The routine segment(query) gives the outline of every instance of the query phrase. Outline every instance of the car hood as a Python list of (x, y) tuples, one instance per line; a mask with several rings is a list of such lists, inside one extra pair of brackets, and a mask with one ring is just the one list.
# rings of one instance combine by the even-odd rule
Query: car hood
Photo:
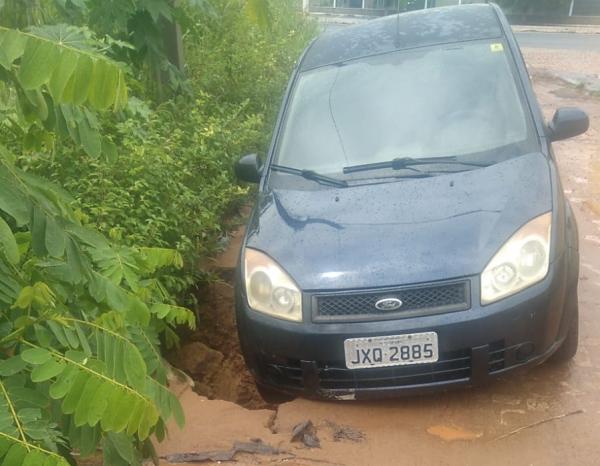
[(543, 154), (528, 154), (484, 168), (428, 178), (410, 179), (338, 189), (308, 190), (275, 189), (261, 192), (247, 232), (246, 245), (266, 253), (285, 269), (303, 290), (326, 290), (392, 286), (425, 282), (479, 274), (503, 243), (520, 227), (536, 216), (552, 209), (551, 187), (548, 161)]

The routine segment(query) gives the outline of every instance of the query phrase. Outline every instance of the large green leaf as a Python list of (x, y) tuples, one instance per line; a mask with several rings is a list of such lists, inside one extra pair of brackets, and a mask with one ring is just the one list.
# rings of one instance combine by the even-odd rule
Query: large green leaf
[(69, 439), (72, 447), (78, 449), (82, 458), (88, 457), (95, 453), (101, 440), (101, 432), (99, 426), (91, 427), (84, 425), (77, 428), (73, 423), (69, 428)]
[(184, 414), (180, 403), (176, 396), (165, 386), (152, 379), (147, 379), (146, 392), (150, 398), (154, 400), (159, 409), (163, 419), (167, 419), (173, 416), (178, 426), (183, 427), (185, 420)]
[(122, 432), (117, 434), (110, 432), (107, 437), (123, 460), (124, 460), (129, 464), (133, 464), (135, 456), (134, 450), (132, 446), (132, 440), (128, 437), (126, 433)]
[(0, 303), (4, 303), (6, 305), (12, 305), (19, 295), (21, 291), (21, 287), (18, 276), (13, 269), (8, 267), (1, 259), (0, 261)]
[(130, 340), (138, 349), (146, 365), (148, 374), (155, 377), (161, 383), (166, 383), (166, 370), (160, 352), (160, 342), (158, 332), (152, 327), (143, 329), (138, 326), (132, 326), (129, 328)]
[[(27, 91), (39, 90), (43, 87), (47, 88), (56, 104), (68, 103), (78, 105), (87, 105), (97, 110), (104, 110), (109, 108), (120, 109), (127, 103), (127, 93), (123, 71), (119, 65), (105, 57), (95, 46), (95, 42), (89, 33), (85, 30), (63, 25), (35, 27), (26, 32), (0, 27), (0, 65), (12, 73), (15, 63), (18, 69), (17, 76), (23, 89)], [(39, 100), (32, 105), (36, 108)]]
[(4, 147), (0, 144), (0, 185), (3, 189), (0, 189), (0, 210), (8, 214), (14, 219), (18, 226), (24, 226), (30, 219), (30, 214), (31, 204), (19, 185), (19, 180), (17, 176), (17, 170), (14, 168), (9, 160), (10, 156)]
[(0, 376), (5, 376), (3, 377), (11, 376), (22, 371), (26, 366), (25, 361), (18, 355), (10, 358), (6, 359), (0, 361)]
[(108, 62), (101, 60), (97, 60), (94, 66), (94, 74), (98, 84), (90, 89), (90, 93), (89, 96), (90, 102), (95, 108), (103, 110), (108, 108), (113, 105), (117, 96), (119, 81), (119, 74), (120, 70)]
[[(53, 439), (58, 438), (52, 425), (41, 419), (41, 410), (28, 408), (18, 409), (19, 400), (15, 398), (7, 385), (0, 379), (0, 464), (10, 466), (37, 466), (41, 465), (56, 466), (68, 466), (67, 461), (57, 454), (42, 447), (32, 440), (44, 440), (46, 445), (51, 444)], [(21, 388), (21, 392), (25, 393), (27, 389)]]
[(34, 254), (38, 256), (44, 256), (46, 253), (46, 220), (47, 218), (44, 211), (37, 206), (34, 206), (32, 210), (32, 216), (30, 224), (31, 225), (32, 243), (31, 243)]
[(0, 50), (2, 50), (0, 65), (8, 69), (12, 63), (24, 53), (27, 41), (27, 37), (20, 33), (20, 31), (9, 29), (0, 29)]
[(122, 356), (124, 369), (128, 383), (134, 387), (143, 387), (146, 374), (146, 365), (139, 351), (132, 345), (130, 349), (125, 349)]
[(76, 69), (79, 58), (76, 52), (69, 50), (64, 50), (61, 55), (57, 68), (51, 77), (48, 84), (48, 88), (53, 98), (57, 101), (63, 101), (63, 93), (70, 78)]
[(140, 251), (146, 263), (147, 268), (149, 272), (153, 272), (158, 269), (169, 266), (179, 268), (183, 267), (183, 259), (180, 253), (175, 249), (142, 247)]
[(145, 362), (136, 347), (124, 337), (92, 323), (67, 318), (62, 324), (54, 323), (75, 334), (66, 324), (76, 324), (95, 334), (95, 350), (99, 359), (80, 359), (86, 355), (76, 357), (39, 347), (28, 348), (21, 353), (21, 359), (35, 366), (30, 376), (32, 381), (41, 382), (55, 378), (49, 390), (49, 394), (53, 399), (62, 400), (61, 409), (63, 413), (73, 415), (74, 423), (77, 427), (85, 425), (92, 427), (101, 421), (103, 430), (117, 432), (126, 430), (137, 434), (142, 438), (146, 438), (159, 417), (159, 412), (153, 400), (145, 393), (147, 374)]
[(57, 24), (53, 25), (47, 25), (32, 27), (28, 31), (37, 37), (45, 39), (62, 45), (68, 48), (75, 49), (80, 51), (97, 52), (99, 48), (100, 44), (94, 39), (93, 34), (89, 29), (66, 24)]
[(102, 149), (101, 136), (94, 122), (88, 113), (83, 113), (80, 117), (76, 119), (79, 135), (79, 140), (87, 154), (95, 158), (99, 157)]
[(38, 88), (49, 81), (54, 71), (59, 63), (61, 49), (51, 42), (38, 40), (28, 40), (20, 65), (19, 70), (18, 77), (21, 84), (25, 90), (32, 90)]
[(94, 63), (91, 57), (84, 55), (79, 57), (77, 64), (63, 91), (60, 103), (71, 103), (76, 105), (80, 105), (85, 103), (88, 97), (93, 75)]
[(87, 411), (86, 421), (89, 426), (95, 426), (101, 419), (108, 405), (108, 396), (112, 391), (112, 387), (110, 383), (105, 381), (101, 381), (101, 384), (97, 387), (95, 392), (90, 395), (92, 401)]
[(147, 373), (147, 369), (145, 361), (137, 347), (130, 341), (126, 338), (114, 332), (99, 327), (94, 324), (80, 322), (84, 325), (94, 325), (93, 329), (95, 338), (97, 356), (105, 363), (107, 374), (122, 382), (139, 389), (143, 389)]
[(20, 255), (17, 243), (15, 237), (7, 223), (6, 223), (2, 217), (0, 217), (0, 252), (4, 253), (7, 260), (13, 265), (19, 262)]
[(43, 364), (52, 359), (51, 353), (47, 349), (41, 348), (30, 348), (21, 352), (21, 358), (26, 362), (30, 364), (37, 365)]
[(158, 22), (161, 16), (170, 21), (172, 16), (171, 6), (167, 0), (145, 0), (142, 4), (151, 17), (154, 22)]
[(124, 279), (132, 290), (138, 290), (139, 274), (139, 267), (134, 252), (128, 248), (122, 248), (109, 247), (90, 251), (93, 260), (103, 275), (116, 285), (120, 285)]
[(49, 393), (51, 398), (57, 400), (64, 398), (71, 388), (73, 384), (78, 373), (78, 369), (74, 366), (68, 366), (56, 379), (49, 389)]
[(36, 383), (44, 382), (53, 378), (59, 375), (65, 369), (65, 365), (63, 363), (55, 361), (54, 359), (50, 359), (44, 363), (34, 368), (31, 373), (31, 380)]
[(36, 282), (34, 285), (22, 288), (13, 306), (11, 307), (29, 310), (33, 307), (36, 307), (44, 309), (55, 307), (56, 296), (47, 284), (43, 282)]
[(138, 297), (126, 291), (121, 287), (117, 285), (107, 278), (94, 271), (89, 284), (90, 295), (99, 302), (104, 302), (112, 309), (119, 312), (129, 323), (147, 326), (150, 319), (150, 311), (145, 303)]
[(1, 466), (15, 466), (22, 465), (28, 452), (25, 446), (20, 442), (15, 442), (8, 450)]
[(175, 325), (185, 325), (194, 330), (196, 324), (194, 312), (186, 308), (178, 306), (161, 303), (155, 303), (150, 309), (151, 313), (155, 314), (160, 319)]
[(100, 388), (104, 381), (97, 377), (89, 377), (83, 389), (82, 393), (75, 411), (74, 421), (75, 425), (79, 427), (88, 423), (89, 415), (95, 404), (99, 402), (97, 395), (98, 389)]
[(66, 243), (66, 237), (64, 229), (60, 227), (56, 220), (54, 218), (48, 217), (46, 223), (45, 246), (50, 256), (59, 258), (64, 255)]

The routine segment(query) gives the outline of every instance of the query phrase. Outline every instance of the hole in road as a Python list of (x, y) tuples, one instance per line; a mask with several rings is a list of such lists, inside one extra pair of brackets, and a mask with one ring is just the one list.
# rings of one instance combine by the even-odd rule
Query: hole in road
[(208, 398), (230, 401), (249, 409), (274, 409), (279, 404), (292, 398), (256, 389), (253, 377), (247, 368), (241, 353), (235, 320), (233, 277), (233, 269), (219, 271), (220, 280), (206, 284), (199, 288), (197, 294), (199, 301), (197, 312), (198, 316), (197, 328), (194, 332), (189, 330), (181, 332), (181, 347), (169, 354), (168, 358), (171, 364), (187, 373), (195, 382), (194, 391), (199, 394)]

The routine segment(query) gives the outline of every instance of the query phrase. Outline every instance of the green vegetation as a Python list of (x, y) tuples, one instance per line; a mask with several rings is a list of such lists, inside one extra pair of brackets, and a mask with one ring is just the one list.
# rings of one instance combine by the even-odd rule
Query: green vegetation
[[(163, 438), (168, 418), (184, 423), (180, 405), (167, 389), (169, 368), (161, 357), (161, 346), (177, 344), (177, 325), (195, 326), (194, 314), (183, 305), (193, 302), (188, 291), (199, 277), (198, 259), (214, 253), (223, 234), (224, 217), (234, 211), (248, 192), (233, 181), (232, 162), (246, 151), (264, 151), (290, 68), (316, 29), (297, 10), (294, 0), (187, 0), (175, 8), (166, 0), (0, 0), (0, 461), (12, 465), (74, 465), (73, 449), (83, 458), (101, 448), (106, 466), (135, 465), (155, 453), (150, 437)], [(172, 33), (175, 19), (182, 27), (186, 66), (182, 70), (173, 64)]]
[[(213, 0), (193, 3), (177, 13), (184, 31), (185, 76), (172, 75), (161, 94), (168, 94), (174, 87), (182, 92), (164, 101), (159, 101), (154, 88), (143, 84), (152, 73), (142, 60), (136, 74), (140, 78), (131, 83), (135, 96), (116, 121), (113, 115), (103, 119), (102, 126), (117, 150), (91, 159), (83, 147), (61, 146), (45, 152), (27, 152), (18, 161), (30, 170), (48, 177), (68, 190), (78, 200), (77, 207), (95, 227), (115, 241), (124, 244), (175, 248), (187, 259), (182, 270), (163, 272), (168, 290), (181, 295), (198, 279), (198, 258), (213, 253), (223, 235), (223, 217), (243, 201), (247, 191), (235, 183), (232, 171), (233, 161), (246, 152), (265, 151), (281, 97), (294, 62), (316, 31), (314, 24), (306, 21), (297, 10), (294, 1), (270, 2), (268, 26), (259, 27), (240, 1)], [(130, 49), (117, 47), (118, 59)]]
[(551, 15), (563, 16), (568, 14), (571, 1), (567, 0), (498, 0), (497, 2), (507, 14), (513, 14)]

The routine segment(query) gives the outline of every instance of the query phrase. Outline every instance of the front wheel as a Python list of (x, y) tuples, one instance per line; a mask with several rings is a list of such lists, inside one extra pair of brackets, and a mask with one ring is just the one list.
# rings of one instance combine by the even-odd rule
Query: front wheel
[(284, 392), (271, 387), (256, 383), (256, 387), (259, 394), (266, 403), (270, 405), (278, 405), (287, 402), (292, 401), (295, 397)]
[(558, 350), (556, 351), (552, 357), (552, 361), (558, 363), (563, 363), (572, 359), (577, 352), (578, 348), (579, 319), (577, 290), (572, 295), (567, 305), (572, 306), (572, 320), (566, 337)]

